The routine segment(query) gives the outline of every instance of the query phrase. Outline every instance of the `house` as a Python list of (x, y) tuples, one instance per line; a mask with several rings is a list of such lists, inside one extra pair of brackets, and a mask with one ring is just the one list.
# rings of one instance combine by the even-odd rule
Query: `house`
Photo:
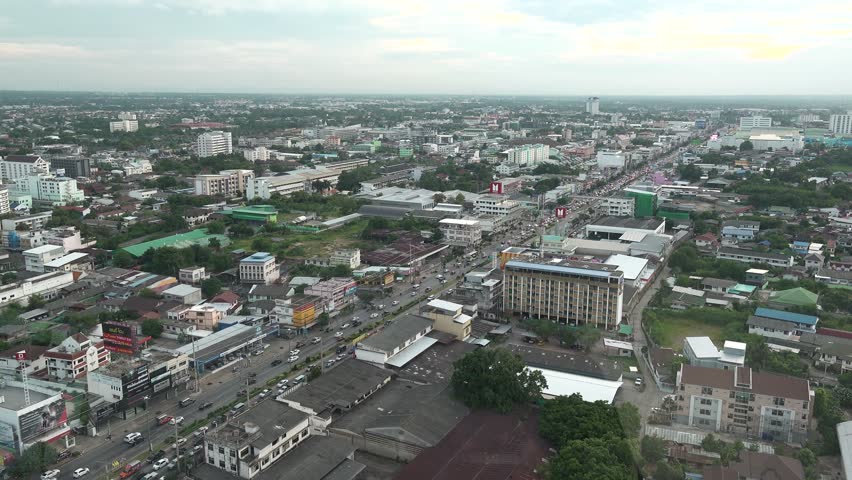
[(817, 367), (831, 367), (833, 370), (842, 374), (848, 371), (852, 371), (852, 333), (846, 331), (823, 328), (818, 328), (815, 333), (806, 333), (801, 336), (800, 341), (801, 345), (813, 348), (813, 358)]
[(818, 294), (809, 291), (801, 287), (798, 287), (781, 291), (771, 292), (769, 298), (769, 307), (785, 310), (794, 307), (800, 307), (811, 306), (816, 307), (818, 298)]
[(710, 338), (706, 337), (686, 337), (684, 340), (684, 354), (691, 365), (697, 365), (712, 368), (729, 369), (744, 365), (745, 359), (746, 344), (741, 342), (725, 341), (723, 350), (718, 350)]
[(746, 271), (744, 283), (762, 288), (767, 282), (767, 277), (769, 270), (755, 268), (751, 268)]
[(469, 337), (471, 333), (473, 318), (469, 315), (462, 313), (463, 305), (439, 299), (436, 299), (428, 302), (426, 306), (422, 308), (421, 313), (424, 317), (434, 320), (434, 329), (440, 331), (448, 333), (455, 336), (457, 340), (463, 341)]
[(761, 307), (756, 309), (754, 315), (750, 316), (747, 322), (748, 330), (750, 334), (755, 334), (770, 338), (798, 341), (801, 336), (805, 333), (812, 333), (816, 332), (816, 326), (819, 320), (818, 317)]
[(103, 341), (97, 342), (79, 332), (62, 341), (59, 345), (48, 350), (44, 354), (49, 375), (58, 379), (75, 379), (84, 377), (90, 372), (110, 363), (112, 354), (106, 349)]
[(805, 480), (805, 471), (800, 461), (795, 458), (747, 450), (740, 452), (737, 460), (731, 462), (728, 466), (718, 465), (710, 465), (703, 467), (702, 474), (704, 480)]
[(426, 335), (433, 329), (433, 320), (415, 315), (407, 314), (398, 318), (392, 323), (379, 332), (360, 341), (356, 346), (355, 355), (358, 359), (381, 366), (388, 366), (400, 368), (433, 345), (437, 340)]
[(730, 239), (738, 241), (752, 241), (755, 237), (757, 232), (750, 229), (740, 228), (729, 226), (724, 226), (722, 229), (722, 237), (725, 239)]
[(181, 303), (190, 305), (200, 303), (202, 300), (202, 292), (200, 288), (182, 284), (178, 284), (162, 292), (163, 298), (167, 300), (173, 300)]
[(703, 290), (712, 292), (721, 293), (728, 293), (729, 290), (737, 285), (736, 281), (721, 279), (709, 277), (706, 277), (701, 280), (701, 285)]
[(719, 248), (720, 244), (717, 238), (713, 233), (708, 232), (694, 238), (694, 242), (697, 247), (702, 250), (707, 250), (714, 251)]
[(187, 267), (179, 270), (179, 282), (191, 285), (199, 285), (204, 280), (210, 278), (209, 274), (206, 271), (205, 267)]
[(767, 264), (774, 267), (787, 268), (794, 266), (794, 257), (789, 255), (780, 254), (765, 252), (759, 252), (752, 250), (739, 248), (721, 247), (716, 254), (716, 259), (727, 260), (731, 260), (753, 264)]
[(822, 268), (814, 277), (816, 281), (833, 285), (852, 286), (852, 271), (848, 271), (826, 268)]

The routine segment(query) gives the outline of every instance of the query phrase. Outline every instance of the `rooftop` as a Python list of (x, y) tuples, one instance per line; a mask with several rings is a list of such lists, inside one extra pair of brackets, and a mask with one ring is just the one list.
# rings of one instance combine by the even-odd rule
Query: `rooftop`
[(439, 221), (439, 224), (448, 224), (463, 225), (470, 226), (478, 224), (480, 222), (477, 220), (473, 220), (457, 219), (447, 218)]
[[(16, 411), (26, 408), (28, 405), (25, 400), (24, 388), (6, 383), (2, 387), (2, 392), (4, 400), (0, 405), (0, 409), (4, 409)], [(30, 401), (29, 406), (51, 398), (53, 395), (49, 395), (40, 391), (30, 388), (29, 393)], [(57, 391), (54, 395), (59, 395), (61, 392)]]
[(711, 359), (720, 357), (720, 353), (715, 345), (710, 338), (706, 336), (700, 337), (686, 337), (683, 341), (687, 344), (698, 359)]
[(183, 284), (179, 284), (162, 292), (164, 295), (185, 296), (190, 295), (200, 290), (199, 288), (188, 285)]
[(655, 230), (665, 221), (653, 218), (641, 218), (621, 217), (607, 216), (589, 224), (589, 226), (602, 226), (637, 229), (648, 230)]
[(357, 448), (347, 440), (329, 436), (310, 436), (307, 440), (283, 456), (281, 460), (268, 469), (262, 471), (255, 479), (260, 480), (276, 480), (287, 479), (310, 480), (348, 480), (359, 478), (359, 474), (364, 470), (365, 465), (350, 459)]
[[(747, 390), (757, 394), (808, 401), (810, 397), (810, 390), (808, 380), (772, 373), (755, 371), (747, 367), (740, 367), (728, 370), (704, 367), (682, 364), (681, 383), (730, 390)], [(735, 386), (735, 373), (741, 376), (751, 375), (751, 388)]]
[[(236, 417), (222, 427), (208, 434), (211, 440), (234, 445), (240, 445), (251, 444), (259, 449), (271, 443), (309, 418), (307, 413), (297, 410), (285, 404), (270, 399), (261, 402)], [(246, 423), (255, 424), (259, 429), (259, 435), (249, 435), (244, 427)]]
[(554, 264), (543, 264), (533, 263), (516, 260), (510, 260), (505, 265), (506, 269), (524, 269), (549, 273), (566, 274), (596, 277), (601, 278), (620, 277), (624, 274), (616, 270), (615, 266), (597, 264), (599, 265), (584, 264), (576, 262), (568, 262), (564, 265)]
[(125, 247), (122, 249), (136, 257), (141, 257), (147, 250), (169, 246), (177, 248), (185, 248), (194, 245), (199, 245), (206, 246), (211, 238), (216, 238), (223, 247), (230, 243), (230, 239), (224, 235), (208, 235), (205, 229), (198, 229), (189, 232), (169, 236)]
[(308, 408), (318, 415), (330, 415), (335, 408), (347, 409), (366, 395), (390, 380), (392, 373), (386, 370), (358, 360), (344, 360), (334, 368), (327, 371), (319, 377), (288, 395), (282, 400), (296, 403), (303, 407)]
[(622, 370), (616, 362), (606, 361), (599, 361), (584, 354), (580, 354), (575, 352), (555, 351), (530, 346), (514, 345), (508, 345), (509, 349), (514, 353), (520, 355), (527, 366), (559, 372), (574, 374), (609, 380), (618, 380), (622, 375)]
[(432, 326), (432, 320), (415, 315), (407, 314), (399, 317), (390, 324), (376, 334), (370, 336), (359, 342), (359, 346), (364, 346), (374, 350), (388, 352), (392, 352), (395, 348), (403, 346), (405, 342)]
[(274, 260), (274, 256), (268, 252), (257, 252), (247, 257), (242, 259), (240, 263), (253, 263), (257, 262), (260, 263), (264, 263), (270, 259)]
[(816, 325), (818, 321), (818, 317), (814, 316), (761, 307), (756, 309), (755, 316), (796, 323), (808, 325)]
[(44, 245), (27, 250), (23, 251), (24, 256), (28, 254), (34, 255), (39, 255), (56, 251), (57, 249), (65, 251), (62, 246), (48, 244)]
[(427, 306), (430, 307), (448, 312), (452, 312), (454, 313), (463, 307), (463, 305), (439, 299), (435, 299), (427, 303)]

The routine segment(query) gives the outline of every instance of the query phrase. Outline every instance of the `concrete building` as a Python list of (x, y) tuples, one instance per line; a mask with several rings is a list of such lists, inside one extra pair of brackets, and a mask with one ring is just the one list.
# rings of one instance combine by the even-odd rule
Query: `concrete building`
[(36, 385), (31, 382), (25, 386), (23, 382), (11, 379), (5, 379), (2, 391), (3, 401), (0, 405), (0, 425), (4, 433), (0, 442), (3, 447), (19, 455), (28, 448), (38, 442), (52, 443), (69, 434), (68, 417), (63, 392)]
[(600, 115), (600, 101), (599, 97), (588, 97), (585, 104), (585, 112), (594, 115)]
[(587, 323), (610, 329), (621, 323), (622, 317), (624, 286), (624, 275), (613, 266), (575, 262), (550, 263), (544, 264), (515, 260), (510, 260), (504, 265), (503, 288), (503, 310), (505, 314), (531, 318), (546, 318), (562, 323), (576, 324)]
[(163, 299), (177, 301), (186, 304), (191, 305), (199, 303), (202, 301), (202, 293), (201, 289), (193, 286), (182, 284), (178, 284), (162, 292)]
[(506, 156), (506, 163), (523, 167), (535, 166), (548, 159), (550, 153), (548, 145), (540, 144), (528, 144), (519, 146), (507, 150), (502, 153)]
[(64, 170), (64, 176), (73, 178), (82, 177), (89, 177), (91, 174), (91, 160), (86, 157), (58, 157), (50, 159), (50, 167), (53, 169), (60, 169)]
[(198, 328), (204, 330), (214, 331), (219, 323), (225, 316), (225, 311), (212, 304), (202, 304), (200, 305), (194, 305), (188, 308), (169, 312), (169, 319), (176, 320), (180, 320), (194, 325)]
[(217, 131), (201, 133), (196, 139), (195, 148), (197, 155), (202, 158), (223, 154), (229, 154), (233, 153), (232, 138), (231, 132)]
[(719, 368), (725, 370), (743, 366), (745, 361), (746, 344), (741, 342), (725, 341), (723, 350), (718, 350), (709, 337), (686, 337), (684, 340), (684, 354), (691, 365), (713, 368)]
[(109, 122), (109, 129), (111, 133), (116, 132), (126, 132), (130, 133), (138, 131), (139, 125), (137, 120), (119, 120)]
[(770, 117), (766, 117), (757, 115), (746, 117), (741, 117), (739, 120), (739, 127), (742, 129), (767, 128), (772, 127), (772, 120)]
[(852, 111), (850, 111), (845, 114), (832, 114), (829, 118), (829, 131), (837, 135), (845, 135), (847, 136), (852, 135)]
[(54, 245), (44, 245), (27, 250), (23, 252), (25, 266), (25, 270), (32, 272), (44, 273), (46, 264), (65, 255), (65, 251), (63, 247)]
[(304, 289), (304, 294), (319, 297), (323, 299), (328, 311), (339, 310), (348, 305), (353, 304), (356, 300), (356, 295), (358, 287), (358, 283), (350, 278), (338, 277), (318, 282)]
[(10, 182), (23, 177), (27, 177), (31, 175), (44, 174), (49, 174), (49, 166), (48, 162), (38, 155), (9, 155), (0, 160), (0, 179), (5, 182)]
[(142, 201), (146, 200), (151, 198), (159, 192), (156, 188), (152, 189), (141, 189), (133, 190), (129, 191), (127, 195), (131, 198)]
[(623, 217), (635, 217), (635, 207), (636, 199), (631, 197), (605, 197), (598, 206), (598, 211), (602, 216)]
[(620, 150), (601, 150), (597, 152), (596, 157), (597, 166), (602, 169), (609, 168), (624, 168), (626, 164), (626, 154)]
[(79, 190), (75, 179), (64, 177), (57, 177), (47, 174), (35, 174), (30, 176), (19, 177), (14, 180), (15, 186), (15, 193), (31, 196), (33, 201), (37, 203), (47, 204), (53, 206), (62, 206), (82, 202), (84, 199), (83, 191)]
[(179, 282), (194, 285), (198, 285), (204, 280), (208, 279), (209, 275), (206, 271), (205, 267), (187, 267), (179, 270)]
[(258, 177), (249, 182), (247, 188), (246, 195), (249, 200), (259, 198), (266, 200), (270, 198), (274, 194), (286, 196), (296, 192), (305, 191), (305, 179), (297, 175), (281, 175), (272, 177)]
[(74, 283), (74, 276), (69, 272), (52, 272), (47, 273), (8, 284), (0, 286), (0, 307), (7, 305), (13, 302), (23, 305), (27, 303), (30, 297), (37, 294), (41, 296), (44, 300), (53, 300), (61, 289)]
[(361, 253), (360, 249), (339, 249), (332, 252), (330, 256), (326, 257), (316, 257), (304, 260), (306, 265), (314, 265), (324, 267), (329, 267), (339, 265), (343, 265), (347, 266), (351, 269), (357, 268), (361, 263)]
[(665, 221), (660, 219), (648, 218), (642, 219), (638, 219), (619, 217), (604, 217), (586, 225), (585, 230), (586, 237), (591, 239), (614, 240), (619, 240), (631, 242), (638, 242), (648, 235), (656, 235), (663, 234), (665, 229)]
[(422, 307), (420, 314), (434, 321), (433, 329), (439, 331), (454, 335), (457, 340), (463, 341), (470, 336), (472, 329), (472, 325), (473, 317), (462, 312), (464, 305), (439, 299), (429, 301), (423, 309)]
[(280, 271), (276, 262), (275, 256), (267, 252), (257, 252), (250, 256), (242, 259), (239, 266), (240, 277), (241, 283), (258, 283), (267, 284), (274, 283), (280, 276)]
[(675, 421), (686, 425), (769, 442), (775, 441), (793, 444), (803, 444), (807, 441), (813, 410), (813, 392), (810, 388), (808, 380), (784, 375), (755, 371), (748, 367), (736, 367), (728, 370), (683, 364), (677, 376)]
[(779, 254), (768, 252), (759, 252), (745, 249), (722, 247), (716, 252), (716, 259), (732, 260), (750, 264), (759, 263), (781, 268), (788, 268), (793, 266), (795, 262), (795, 258), (790, 255)]
[(10, 206), (9, 187), (5, 185), (0, 184), (0, 216), (11, 212)]
[(252, 149), (248, 149), (243, 151), (243, 155), (245, 159), (252, 162), (261, 161), (270, 161), (270, 152), (266, 147), (260, 146)]
[(477, 216), (494, 216), (508, 218), (518, 218), (522, 215), (523, 207), (516, 201), (507, 199), (505, 196), (499, 195), (487, 194), (479, 197), (474, 203), (474, 211)]
[(79, 332), (62, 341), (59, 345), (48, 350), (44, 354), (49, 375), (58, 379), (76, 379), (84, 377), (90, 372), (110, 363), (112, 354), (105, 348), (103, 341), (97, 341)]
[(102, 397), (105, 401), (114, 405), (114, 409), (120, 412), (133, 408), (143, 407), (144, 398), (152, 394), (151, 374), (148, 362), (140, 358), (125, 358), (113, 358), (109, 364), (100, 366), (97, 370), (90, 371), (86, 378), (88, 392)]
[(754, 315), (751, 315), (747, 321), (748, 333), (759, 335), (772, 339), (798, 341), (803, 334), (811, 334), (816, 333), (819, 317), (762, 307), (756, 309)]
[(379, 332), (360, 341), (356, 346), (355, 357), (360, 360), (380, 366), (388, 366), (400, 368), (437, 342), (436, 339), (426, 336), (433, 328), (432, 320), (415, 315), (407, 314), (398, 318), (392, 323)]
[(481, 243), (482, 237), (482, 229), (478, 220), (470, 220), (445, 218), (439, 221), (439, 228), (443, 235), (442, 243), (450, 245), (468, 248), (476, 247)]
[(71, 252), (44, 264), (44, 272), (51, 272), (60, 271), (71, 272), (86, 272), (94, 270), (94, 261), (90, 255), (82, 252)]
[(254, 174), (253, 170), (239, 169), (233, 170), (224, 170), (216, 174), (197, 175), (194, 180), (195, 190), (195, 195), (205, 195), (214, 196), (218, 195), (227, 196), (240, 196), (244, 194), (254, 179)]

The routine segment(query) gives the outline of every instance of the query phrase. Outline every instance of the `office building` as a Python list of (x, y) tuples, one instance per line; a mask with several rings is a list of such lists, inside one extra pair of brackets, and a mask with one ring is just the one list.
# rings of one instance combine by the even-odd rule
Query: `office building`
[(233, 170), (225, 170), (221, 171), (217, 174), (212, 174), (196, 175), (194, 182), (196, 195), (205, 195), (214, 196), (218, 195), (227, 196), (240, 196), (244, 194), (248, 188), (249, 184), (254, 180), (254, 174), (253, 170), (239, 169)]
[(585, 107), (585, 112), (592, 115), (596, 115), (600, 114), (600, 99), (597, 97), (589, 97), (586, 102)]
[(454, 335), (457, 340), (462, 341), (466, 340), (471, 334), (473, 317), (462, 312), (464, 305), (439, 299), (435, 299), (428, 302), (426, 306), (421, 308), (421, 315), (434, 321), (433, 329), (439, 331)]
[(831, 114), (829, 120), (829, 131), (837, 135), (852, 135), (852, 111), (850, 111), (845, 114)]
[(646, 189), (638, 187), (630, 187), (624, 189), (624, 196), (635, 199), (634, 210), (634, 216), (638, 218), (645, 217), (652, 217), (656, 215), (658, 202), (658, 195), (656, 191), (653, 187)]
[(765, 117), (757, 115), (746, 117), (741, 117), (739, 120), (739, 127), (743, 129), (768, 128), (772, 127), (772, 119), (769, 117)]
[(601, 215), (618, 217), (622, 216), (627, 217), (633, 217), (635, 213), (635, 205), (636, 199), (631, 197), (607, 197), (603, 199), (598, 207), (598, 211)]
[(50, 245), (43, 245), (22, 252), (25, 262), (25, 270), (33, 272), (44, 273), (46, 264), (65, 255), (65, 250), (62, 246)]
[(40, 174), (49, 174), (49, 166), (48, 162), (38, 155), (10, 155), (0, 160), (0, 178), (5, 182), (13, 181), (19, 178)]
[(304, 260), (306, 265), (314, 265), (324, 267), (329, 267), (339, 265), (344, 265), (352, 269), (357, 268), (361, 263), (361, 253), (360, 249), (340, 249), (332, 252), (330, 256), (326, 257), (316, 257)]
[(81, 333), (76, 333), (62, 341), (59, 345), (48, 350), (44, 354), (49, 375), (61, 379), (68, 379), (72, 380), (84, 377), (90, 372), (110, 363), (112, 354), (105, 348), (103, 341), (98, 342)]
[(243, 155), (245, 159), (252, 162), (261, 161), (268, 161), (270, 158), (270, 154), (269, 150), (265, 147), (260, 146), (252, 149), (248, 149), (243, 151)]
[(474, 203), (474, 210), (477, 215), (491, 215), (499, 217), (520, 217), (523, 207), (517, 202), (500, 195), (485, 194), (479, 197)]
[(197, 155), (202, 158), (223, 154), (230, 154), (233, 152), (232, 141), (232, 136), (230, 132), (218, 131), (213, 131), (200, 134), (197, 138), (195, 148)]
[(274, 283), (280, 277), (280, 271), (276, 262), (275, 256), (267, 252), (257, 252), (248, 257), (242, 259), (239, 266), (240, 276), (240, 280), (244, 283), (256, 283), (267, 284)]
[(75, 179), (66, 177), (56, 177), (49, 174), (34, 174), (27, 176), (18, 178), (14, 180), (15, 186), (15, 194), (26, 195), (30, 196), (35, 203), (44, 204), (52, 206), (61, 206), (83, 202), (84, 198), (83, 191), (79, 190)]
[(64, 176), (72, 178), (81, 177), (89, 177), (91, 173), (91, 161), (89, 158), (81, 157), (59, 157), (59, 158), (50, 158), (50, 167), (54, 169), (60, 169), (64, 170)]
[(350, 278), (338, 277), (318, 282), (304, 289), (304, 294), (314, 296), (321, 298), (328, 311), (339, 310), (348, 305), (355, 303), (358, 286), (358, 283)]
[(505, 314), (527, 318), (546, 318), (557, 322), (570, 324), (587, 323), (609, 329), (619, 324), (622, 318), (624, 286), (624, 274), (613, 266), (566, 261), (559, 263), (542, 264), (510, 259), (505, 265), (503, 272), (503, 310)]
[(139, 126), (138, 121), (134, 120), (121, 120), (117, 121), (113, 121), (109, 122), (109, 128), (111, 133), (116, 132), (127, 132), (129, 133), (138, 131)]
[(25, 450), (38, 442), (54, 442), (69, 434), (68, 416), (62, 391), (49, 389), (32, 383), (26, 384), (8, 377), (4, 382), (2, 390), (2, 402), (0, 402), (0, 424), (3, 428), (3, 447), (20, 455)]
[(205, 267), (187, 267), (179, 270), (179, 282), (192, 285), (199, 285), (204, 280), (211, 278)]
[(117, 116), (119, 120), (137, 120), (137, 117), (135, 113), (129, 112), (120, 112)]
[(806, 442), (813, 412), (813, 395), (808, 380), (785, 375), (755, 371), (749, 367), (735, 367), (728, 370), (683, 364), (677, 376), (675, 422), (713, 431), (771, 442), (775, 441), (794, 444), (802, 444)]
[(439, 221), (439, 228), (443, 235), (442, 243), (467, 248), (473, 248), (479, 245), (482, 239), (482, 229), (479, 221), (475, 220), (455, 219), (447, 218)]
[(507, 150), (502, 153), (506, 156), (506, 163), (513, 165), (518, 165), (523, 167), (528, 166), (535, 166), (549, 158), (549, 146), (541, 144), (530, 144), (526, 145), (521, 145)]
[(620, 150), (601, 150), (597, 152), (596, 157), (597, 166), (602, 169), (609, 168), (624, 168), (626, 161), (626, 156), (624, 152)]

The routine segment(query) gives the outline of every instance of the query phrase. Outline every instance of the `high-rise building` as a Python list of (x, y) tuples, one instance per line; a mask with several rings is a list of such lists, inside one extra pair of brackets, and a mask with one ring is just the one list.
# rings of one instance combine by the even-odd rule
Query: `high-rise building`
[(224, 170), (219, 172), (219, 174), (209, 174), (199, 175), (195, 177), (195, 191), (196, 195), (214, 195), (233, 196), (242, 195), (248, 189), (248, 184), (252, 182), (255, 174), (252, 170), (239, 169), (235, 170)]
[(72, 178), (81, 177), (88, 177), (91, 173), (91, 161), (89, 158), (81, 157), (59, 157), (50, 159), (50, 167), (54, 169), (64, 169), (64, 176)]
[(49, 166), (48, 162), (38, 155), (10, 155), (0, 160), (0, 177), (4, 181), (13, 181), (19, 178), (35, 174), (45, 174), (49, 173)]
[(850, 111), (845, 114), (834, 114), (830, 115), (829, 124), (829, 130), (838, 135), (848, 135), (852, 134), (852, 111)]
[(113, 121), (109, 123), (110, 132), (134, 132), (138, 131), (138, 121), (134, 120), (121, 120), (117, 121)]
[(619, 324), (622, 318), (624, 287), (624, 273), (612, 265), (583, 263), (570, 261), (542, 264), (516, 260), (510, 260), (504, 265), (503, 288), (503, 310), (505, 314), (529, 318), (545, 318), (561, 323), (588, 323), (609, 329)]
[(61, 206), (76, 203), (81, 203), (84, 199), (84, 195), (82, 191), (78, 189), (76, 180), (66, 177), (57, 177), (47, 174), (35, 174), (15, 179), (15, 193), (32, 196), (33, 201), (54, 206)]
[(648, 190), (637, 188), (627, 188), (623, 191), (626, 197), (630, 197), (635, 199), (634, 216), (638, 218), (641, 217), (651, 217), (655, 216), (657, 210), (658, 196), (654, 189)]
[(590, 114), (594, 115), (598, 115), (600, 112), (600, 101), (599, 97), (589, 97), (586, 102), (585, 111)]
[(519, 146), (507, 150), (503, 152), (507, 157), (506, 163), (524, 166), (535, 166), (549, 158), (549, 146), (542, 144), (528, 144)]
[(230, 154), (233, 152), (231, 132), (215, 131), (202, 133), (198, 136), (195, 147), (198, 157), (203, 158), (223, 154)]
[(759, 128), (770, 128), (772, 125), (772, 120), (770, 117), (766, 117), (758, 115), (754, 115), (747, 117), (741, 117), (739, 120), (739, 124), (740, 128), (748, 129)]

